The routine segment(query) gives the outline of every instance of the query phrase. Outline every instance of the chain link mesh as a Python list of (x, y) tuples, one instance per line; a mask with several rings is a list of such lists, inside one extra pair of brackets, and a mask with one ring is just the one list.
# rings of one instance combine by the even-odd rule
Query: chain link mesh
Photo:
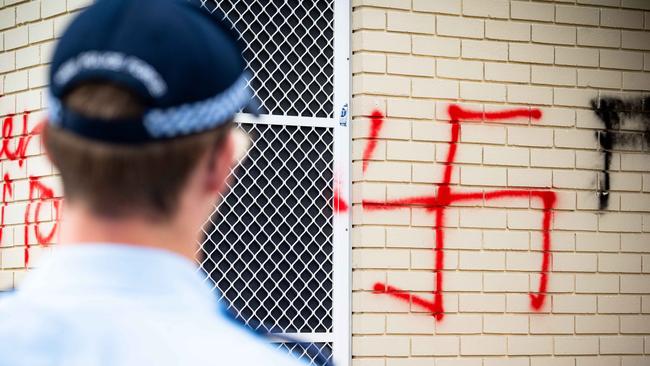
[(334, 64), (334, 0), (200, 0), (203, 7), (229, 21), (242, 39), (245, 46), (244, 55), (249, 69), (253, 72), (252, 87), (267, 113), (273, 115), (320, 117), (333, 118)]
[(332, 203), (333, 169), (333, 128), (254, 124), (239, 124), (241, 128), (253, 136), (254, 142), (247, 159), (235, 170), (231, 187), (204, 229), (206, 237), (201, 247), (206, 256), (201, 265), (237, 316), (254, 328), (264, 327), (267, 331), (293, 333), (323, 333), (332, 331), (332, 251), (333, 222)]
[[(200, 266), (209, 275), (219, 296), (229, 305), (230, 311), (252, 328), (284, 333), (332, 333), (333, 323), (332, 305), (333, 203), (333, 128), (261, 124), (237, 124), (253, 137), (254, 142), (247, 159), (232, 173), (229, 190), (204, 227), (205, 238), (200, 246), (204, 256)], [(205, 9), (229, 22), (241, 39), (248, 68), (253, 75), (251, 86), (262, 105), (263, 114), (297, 117), (334, 118), (334, 0), (198, 0)], [(332, 357), (332, 343), (286, 343), (278, 343), (278, 347), (315, 365), (326, 364)]]
[(332, 360), (332, 343), (309, 343), (305, 344), (301, 343), (279, 343), (277, 348), (286, 351), (296, 358), (306, 361), (308, 365), (321, 366), (330, 364)]

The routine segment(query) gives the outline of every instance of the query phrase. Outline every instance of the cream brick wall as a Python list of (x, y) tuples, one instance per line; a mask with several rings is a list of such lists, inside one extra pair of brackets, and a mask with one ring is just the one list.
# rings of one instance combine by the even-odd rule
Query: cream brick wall
[[(55, 40), (62, 32), (74, 13), (88, 4), (87, 0), (0, 0), (0, 116), (3, 122), (3, 149), (0, 156), (2, 175), (11, 181), (2, 180), (3, 203), (0, 215), (2, 219), (0, 249), (0, 291), (14, 287), (24, 276), (26, 264), (26, 252), (29, 256), (28, 267), (35, 265), (42, 256), (50, 253), (47, 244), (56, 242), (57, 227), (56, 223), (57, 211), (54, 205), (62, 195), (61, 185), (43, 151), (38, 134), (34, 129), (45, 117), (48, 64)], [(34, 188), (30, 189), (30, 181), (37, 182), (46, 190), (51, 190), (54, 199), (39, 199), (44, 191)], [(22, 140), (25, 146), (24, 160), (20, 154), (12, 156)], [(33, 219), (40, 202), (39, 218)], [(23, 119), (27, 120), (27, 128), (23, 129)], [(54, 233), (50, 240), (44, 240), (50, 233)], [(40, 239), (36, 236), (37, 231), (44, 238)], [(26, 250), (26, 241), (30, 248)]]
[[(650, 146), (644, 142), (617, 145), (611, 155), (609, 205), (600, 209), (597, 192), (603, 181), (604, 159), (596, 133), (606, 128), (589, 103), (604, 98), (638, 99), (650, 95), (650, 0), (481, 1), (477, 0), (352, 0), (353, 6), (353, 273), (353, 364), (357, 366), (562, 365), (650, 365)], [(552, 252), (546, 300), (539, 311), (532, 309), (528, 293), (538, 291), (542, 254), (542, 206), (539, 200), (512, 198), (455, 203), (444, 211), (444, 317), (438, 321), (426, 308), (381, 292), (382, 283), (431, 302), (435, 288), (435, 216), (431, 210), (399, 201), (411, 197), (434, 197), (442, 177), (450, 140), (449, 103), (484, 113), (517, 108), (538, 108), (543, 115), (539, 121), (524, 118), (496, 121), (463, 122), (451, 182), (453, 192), (487, 192), (505, 189), (550, 190), (557, 195), (551, 227)], [(370, 114), (376, 109), (386, 116), (365, 173), (361, 162), (371, 134)], [(626, 123), (623, 132), (640, 134), (649, 126), (645, 125)], [(376, 210), (362, 202), (395, 202), (395, 206)]]

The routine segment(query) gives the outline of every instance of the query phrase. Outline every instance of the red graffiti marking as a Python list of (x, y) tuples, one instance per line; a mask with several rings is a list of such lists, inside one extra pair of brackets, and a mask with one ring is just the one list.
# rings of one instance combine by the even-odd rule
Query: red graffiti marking
[[(29, 253), (30, 247), (29, 234), (30, 226), (33, 227), (35, 237), (39, 244), (45, 246), (52, 242), (57, 230), (61, 214), (61, 198), (55, 198), (53, 190), (42, 182), (36, 177), (29, 177), (29, 200), (24, 213), (25, 268), (29, 266)], [(14, 137), (14, 115), (4, 117), (2, 128), (2, 144), (0, 150), (0, 160), (18, 161), (19, 167), (23, 167), (29, 145), (33, 137), (42, 131), (42, 123), (38, 124), (32, 131), (27, 131), (29, 113), (24, 113), (22, 117), (22, 130), (20, 135)], [(2, 205), (0, 209), (0, 242), (5, 228), (5, 209), (9, 202), (9, 196), (13, 197), (12, 180), (9, 174), (5, 173), (3, 179)], [(56, 214), (53, 226), (47, 233), (41, 227), (40, 215), (46, 202), (52, 202)], [(9, 147), (15, 142), (15, 148)]]
[(349, 210), (349, 206), (345, 200), (340, 196), (340, 191), (338, 186), (336, 186), (333, 192), (333, 200), (334, 212), (337, 214), (345, 213)]
[(3, 179), (2, 205), (0, 211), (0, 243), (2, 243), (3, 236), (5, 225), (5, 208), (7, 205), (8, 195), (13, 195), (12, 182), (10, 178), (8, 173), (5, 173)]
[(363, 153), (363, 172), (367, 171), (368, 164), (377, 145), (377, 141), (378, 135), (380, 131), (383, 126), (384, 121), (383, 116), (381, 112), (376, 110), (371, 113), (371, 122), (369, 140), (367, 145)]
[(347, 213), (349, 209), (349, 205), (345, 199), (342, 195), (341, 190), (341, 175), (336, 168), (333, 175), (333, 188), (332, 190), (333, 194), (332, 199), (332, 203), (333, 213), (339, 215), (337, 214), (342, 214)]
[(18, 160), (19, 166), (23, 165), (28, 145), (32, 137), (32, 134), (27, 134), (28, 113), (24, 113), (22, 119), (22, 133), (18, 138), (16, 148), (12, 151), (9, 146), (13, 139), (13, 116), (4, 117), (2, 129), (2, 145), (0, 149), (0, 158), (4, 157), (9, 160), (13, 161)]
[[(29, 227), (33, 223), (34, 234), (39, 244), (45, 246), (49, 245), (56, 233), (61, 214), (61, 200), (54, 197), (53, 190), (46, 186), (35, 177), (29, 177), (29, 202), (25, 211), (24, 223), (25, 257), (25, 267), (29, 262), (29, 251), (30, 247), (29, 240)], [(40, 215), (43, 204), (49, 201), (52, 202), (55, 212), (55, 219), (53, 225), (48, 234), (43, 234), (40, 227), (41, 223), (40, 219)], [(33, 215), (33, 220), (30, 219), (32, 204), (38, 198)]]
[(542, 226), (543, 240), (543, 254), (538, 291), (530, 294), (531, 306), (537, 310), (541, 308), (545, 300), (547, 288), (551, 246), (550, 231), (552, 212), (556, 202), (556, 193), (545, 190), (501, 190), (482, 193), (457, 193), (452, 191), (450, 185), (461, 129), (460, 120), (484, 120), (488, 121), (503, 120), (524, 117), (539, 120), (543, 114), (537, 109), (517, 109), (495, 112), (481, 112), (466, 110), (456, 105), (451, 105), (448, 109), (451, 127), (451, 136), (450, 145), (444, 165), (443, 181), (439, 185), (437, 195), (413, 197), (382, 202), (363, 201), (363, 208), (369, 210), (386, 210), (397, 209), (407, 206), (419, 206), (434, 214), (435, 220), (435, 245), (434, 249), (435, 261), (435, 281), (434, 300), (430, 301), (397, 288), (381, 283), (374, 284), (373, 288), (376, 293), (383, 293), (404, 301), (410, 302), (429, 311), (439, 320), (444, 317), (443, 295), (444, 242), (445, 236), (444, 223), (445, 211), (452, 203), (481, 200), (487, 201), (502, 198), (536, 198), (542, 200), (544, 213)]

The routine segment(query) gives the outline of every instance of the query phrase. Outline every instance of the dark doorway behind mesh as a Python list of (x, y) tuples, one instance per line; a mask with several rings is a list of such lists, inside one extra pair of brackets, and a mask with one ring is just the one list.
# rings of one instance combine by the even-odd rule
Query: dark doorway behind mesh
[(241, 38), (245, 47), (244, 56), (254, 76), (251, 84), (267, 113), (274, 115), (320, 117), (334, 118), (333, 108), (334, 74), (334, 0), (200, 0), (204, 8), (224, 18), (231, 23)]
[(232, 186), (205, 229), (206, 235), (202, 248), (206, 256), (201, 266), (209, 275), (234, 312), (251, 326), (289, 333), (332, 332), (332, 242), (333, 132), (331, 128), (254, 124), (244, 124), (239, 127), (249, 132), (255, 140), (247, 160), (235, 171)]

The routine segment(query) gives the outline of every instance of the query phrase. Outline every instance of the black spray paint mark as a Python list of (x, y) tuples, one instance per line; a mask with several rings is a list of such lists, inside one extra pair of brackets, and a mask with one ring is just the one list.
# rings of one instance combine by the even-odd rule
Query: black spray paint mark
[(619, 98), (606, 98), (595, 99), (590, 102), (595, 113), (605, 126), (604, 130), (597, 132), (597, 138), (603, 151), (603, 176), (599, 191), (600, 210), (608, 207), (610, 184), (610, 171), (612, 160), (612, 150), (631, 148), (646, 151), (650, 149), (650, 97), (626, 100)]

